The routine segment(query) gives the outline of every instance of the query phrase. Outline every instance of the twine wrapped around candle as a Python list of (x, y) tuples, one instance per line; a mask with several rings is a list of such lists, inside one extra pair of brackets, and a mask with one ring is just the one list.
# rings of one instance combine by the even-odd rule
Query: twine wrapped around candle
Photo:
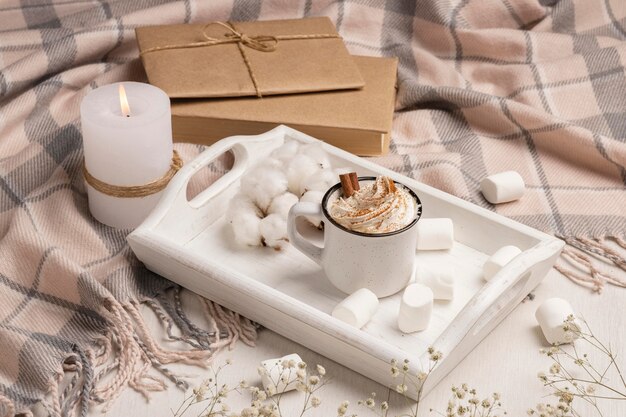
[(83, 172), (85, 180), (91, 187), (104, 194), (115, 197), (122, 198), (130, 198), (145, 197), (156, 193), (164, 189), (172, 178), (178, 171), (183, 166), (183, 162), (176, 150), (174, 150), (170, 169), (163, 176), (158, 179), (143, 185), (125, 186), (112, 185), (95, 178), (88, 170), (85, 164), (83, 164)]
[[(279, 41), (286, 40), (329, 39), (332, 38), (341, 38), (336, 34), (319, 34), (297, 35), (265, 35), (249, 36), (237, 30), (232, 22), (225, 22), (216, 21), (210, 22), (203, 26), (202, 31), (202, 35), (206, 40), (184, 44), (166, 45), (154, 47), (141, 51), (140, 55), (158, 51), (202, 47), (233, 43), (237, 45), (254, 87), (257, 97), (261, 98), (262, 94), (257, 80), (244, 48), (247, 47), (262, 52), (272, 52), (276, 50)], [(217, 24), (222, 26), (230, 31), (221, 39), (208, 36), (206, 31), (209, 26)]]

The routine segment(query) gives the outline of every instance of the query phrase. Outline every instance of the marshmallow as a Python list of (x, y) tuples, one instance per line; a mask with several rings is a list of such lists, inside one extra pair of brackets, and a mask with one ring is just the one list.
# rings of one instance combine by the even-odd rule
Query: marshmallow
[[(279, 393), (290, 391), (296, 388), (297, 378), (296, 372), (298, 368), (297, 366), (302, 360), (298, 354), (291, 354), (281, 358), (271, 359), (261, 362), (261, 367), (260, 371), (262, 384), (266, 392), (272, 395)], [(293, 366), (289, 367), (291, 361)], [(283, 364), (288, 365), (283, 367)]]
[(422, 284), (414, 283), (406, 287), (402, 296), (398, 316), (398, 326), (401, 331), (405, 333), (409, 333), (424, 330), (428, 327), (433, 309), (433, 293), (430, 288)]
[[(566, 300), (558, 298), (552, 298), (544, 301), (536, 311), (535, 316), (540, 327), (547, 341), (551, 344), (560, 344), (569, 343), (578, 337), (575, 332), (563, 330), (565, 325), (564, 321), (571, 315), (576, 316), (571, 306)], [(576, 319), (570, 324), (577, 333), (581, 329), (580, 322)]]
[(427, 286), (432, 290), (434, 299), (439, 300), (452, 300), (454, 296), (455, 271), (453, 267), (448, 265), (441, 265), (434, 268), (422, 266), (418, 266), (416, 270), (416, 282), (420, 283)]
[(452, 248), (454, 240), (453, 235), (453, 223), (451, 219), (447, 218), (428, 218), (419, 220), (416, 226), (417, 228), (417, 250), (439, 250)]
[(359, 328), (363, 327), (371, 318), (375, 314), (379, 304), (378, 298), (376, 296), (373, 292), (366, 288), (361, 288), (353, 293), (338, 304), (332, 312), (332, 316), (352, 326)]
[(523, 178), (515, 171), (507, 171), (489, 176), (481, 181), (480, 185), (480, 189), (486, 200), (493, 204), (504, 203), (520, 199), (523, 195), (525, 190), (525, 186)]
[(483, 267), (483, 275), (485, 280), (488, 281), (492, 279), (496, 274), (498, 272), (515, 257), (522, 252), (518, 247), (514, 246), (504, 246), (496, 251), (485, 263)]

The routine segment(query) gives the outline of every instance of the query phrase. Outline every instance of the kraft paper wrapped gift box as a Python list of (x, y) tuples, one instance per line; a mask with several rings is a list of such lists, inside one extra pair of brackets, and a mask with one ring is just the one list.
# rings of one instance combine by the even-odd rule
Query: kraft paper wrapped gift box
[(207, 24), (187, 24), (139, 27), (136, 32), (141, 58), (150, 83), (162, 89), (172, 98), (264, 96), (283, 94), (361, 88), (364, 84), (362, 76), (330, 19), (326, 17), (315, 18), (246, 22), (211, 22)]
[(333, 91), (303, 94), (290, 94), (278, 96), (216, 99), (178, 99), (172, 100), (172, 122), (175, 141), (209, 145), (222, 138), (233, 135), (254, 135), (262, 133), (280, 124), (284, 124), (358, 155), (369, 156), (382, 155), (388, 151), (395, 100), (397, 68), (397, 58), (385, 58), (354, 56), (354, 61), (358, 66), (365, 81), (365, 86), (358, 90)]

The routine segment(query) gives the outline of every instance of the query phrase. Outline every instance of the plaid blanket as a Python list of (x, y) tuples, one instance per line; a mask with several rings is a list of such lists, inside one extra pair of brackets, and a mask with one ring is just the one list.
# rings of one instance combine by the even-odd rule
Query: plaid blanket
[[(165, 389), (164, 377), (183, 387), (186, 383), (165, 368), (172, 361), (204, 366), (216, 351), (240, 338), (252, 344), (255, 331), (250, 322), (205, 300), (207, 323), (194, 323), (185, 316), (177, 287), (141, 267), (124, 242), (128, 231), (109, 229), (90, 218), (81, 171), (82, 145), (78, 114), (80, 100), (95, 87), (120, 80), (145, 80), (134, 39), (134, 29), (139, 25), (171, 23), (289, 18), (327, 14), (333, 21), (353, 54), (399, 56), (399, 88), (390, 155), (375, 159), (378, 163), (566, 240), (570, 244), (557, 268), (571, 278), (599, 290), (605, 281), (624, 285), (624, 273), (607, 273), (606, 263), (624, 269), (626, 218), (626, 3), (621, 0), (550, 0), (298, 1), (102, 0), (95, 2), (70, 1), (4, 0), (0, 9), (0, 416), (26, 412), (38, 403), (52, 416), (86, 414), (91, 403), (110, 403), (126, 386), (143, 393)], [(511, 169), (522, 173), (528, 188), (522, 201), (493, 207), (483, 199), (476, 186), (485, 175)], [(167, 326), (169, 338), (186, 342), (191, 349), (173, 352), (151, 337), (138, 308), (147, 304)], [(192, 146), (178, 146), (187, 159), (199, 151)], [(61, 390), (58, 383), (64, 375), (70, 382)]]

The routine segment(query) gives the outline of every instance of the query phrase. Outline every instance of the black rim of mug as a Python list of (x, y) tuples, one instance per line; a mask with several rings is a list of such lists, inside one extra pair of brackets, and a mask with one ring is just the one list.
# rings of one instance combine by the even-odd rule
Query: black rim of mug
[[(333, 193), (341, 187), (341, 183), (340, 182), (331, 187), (325, 194), (322, 200), (322, 209), (325, 220), (327, 220), (340, 229), (349, 233), (360, 236), (371, 237), (386, 237), (395, 235), (403, 232), (413, 227), (421, 217), (422, 211), (422, 205), (420, 200), (416, 193), (409, 187), (394, 180), (395, 184), (403, 188), (415, 198), (417, 206), (417, 212), (414, 220), (403, 228), (391, 232), (379, 233), (367, 233), (350, 230), (340, 224), (333, 219), (328, 212), (327, 207), (328, 200)], [(377, 177), (371, 176), (357, 177), (359, 182), (364, 181), (375, 181)]]

